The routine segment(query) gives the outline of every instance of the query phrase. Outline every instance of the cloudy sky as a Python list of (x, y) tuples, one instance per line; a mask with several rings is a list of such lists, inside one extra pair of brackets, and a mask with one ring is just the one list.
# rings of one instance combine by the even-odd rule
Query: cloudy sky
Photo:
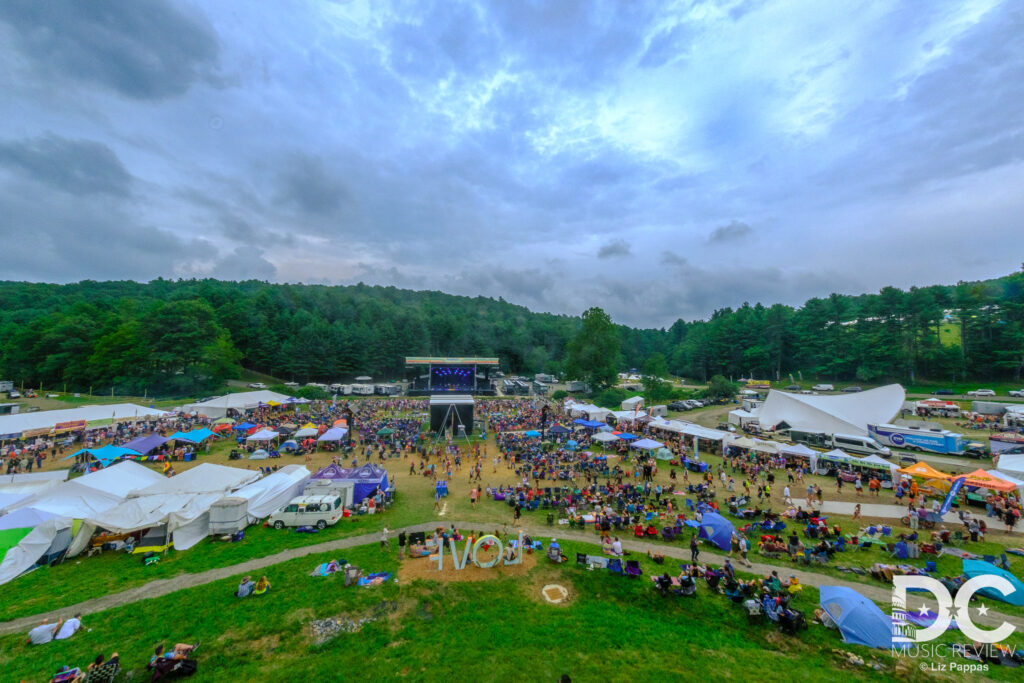
[(46, 2), (6, 0), (0, 4), (0, 213), (0, 278), (61, 282), (96, 279), (212, 276), (285, 282), (368, 283), (496, 296), (540, 310), (574, 313), (597, 304), (628, 325), (659, 326), (747, 301), (799, 303), (811, 296), (998, 276), (1019, 269), (1024, 251), (1024, 4), (1010, 0), (895, 2), (596, 2), (293, 2)]

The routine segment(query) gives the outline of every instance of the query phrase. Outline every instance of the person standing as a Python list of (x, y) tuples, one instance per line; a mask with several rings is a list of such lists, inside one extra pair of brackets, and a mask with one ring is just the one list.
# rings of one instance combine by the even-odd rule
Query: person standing
[(407, 543), (407, 535), (405, 530), (401, 530), (398, 536), (399, 558), (401, 560), (405, 559), (405, 555)]
[(389, 530), (386, 525), (382, 530), (381, 534), (380, 543), (380, 548), (386, 550), (390, 551), (389, 534)]
[(741, 556), (742, 560), (746, 566), (753, 566), (747, 558), (749, 550), (749, 544), (745, 536), (741, 536), (739, 541), (740, 551)]
[(692, 564), (696, 564), (698, 560), (699, 554), (699, 548), (697, 540), (696, 534), (692, 534), (690, 540), (691, 562)]

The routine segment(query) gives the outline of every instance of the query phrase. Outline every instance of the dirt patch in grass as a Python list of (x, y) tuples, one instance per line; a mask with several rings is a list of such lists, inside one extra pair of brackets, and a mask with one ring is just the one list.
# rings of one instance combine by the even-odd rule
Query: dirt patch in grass
[(289, 612), (286, 616), (286, 621), (305, 622), (309, 621), (314, 617), (315, 611), (311, 608), (301, 608)]
[(526, 554), (519, 565), (498, 565), (489, 569), (483, 569), (473, 564), (471, 560), (467, 560), (466, 566), (460, 570), (455, 570), (452, 558), (446, 553), (443, 570), (438, 570), (436, 560), (432, 561), (427, 558), (405, 559), (398, 568), (398, 576), (400, 583), (406, 583), (418, 579), (445, 582), (472, 582), (496, 580), (503, 578), (526, 576), (537, 563), (537, 554)]
[(274, 652), (278, 647), (280, 643), (280, 637), (276, 634), (272, 634), (251, 641), (251, 645), (250, 646), (252, 651), (267, 653)]

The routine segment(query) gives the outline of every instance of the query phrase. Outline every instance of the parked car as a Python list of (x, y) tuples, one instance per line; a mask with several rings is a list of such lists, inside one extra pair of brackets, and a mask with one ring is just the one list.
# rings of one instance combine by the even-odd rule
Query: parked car
[(991, 389), (979, 389), (967, 392), (967, 396), (986, 396), (990, 397), (996, 395), (995, 391)]
[(1021, 390), (1011, 390), (1010, 389), (1009, 394), (1011, 397), (1015, 397), (1024, 398), (1024, 389), (1019, 389)]
[(684, 411), (689, 409), (689, 408), (684, 401), (675, 401), (668, 404), (668, 409), (675, 411)]
[(963, 454), (966, 456), (980, 459), (990, 457), (991, 453), (984, 443), (972, 442), (967, 444)]
[(834, 391), (834, 386), (831, 384), (817, 384), (812, 387), (812, 391)]
[(300, 526), (314, 526), (319, 529), (323, 529), (330, 525), (336, 524), (343, 516), (344, 510), (341, 497), (333, 495), (324, 495), (301, 496), (294, 499), (271, 515), (268, 520), (269, 525), (276, 529), (281, 529), (287, 526), (295, 527)]
[(11, 390), (8, 395), (10, 399), (16, 399), (21, 398), (21, 395), (19, 391), (15, 390)]
[(932, 395), (954, 395), (955, 392), (951, 389), (938, 389), (931, 392)]
[(860, 386), (847, 386), (842, 389), (842, 392), (851, 393), (855, 393), (863, 391)]
[(801, 389), (800, 385), (792, 384), (785, 387), (785, 389), (789, 391), (798, 391)]
[(286, 382), (285, 381), (284, 386), (291, 388), (296, 388), (300, 386), (300, 384), (296, 382)]
[(247, 384), (248, 388), (259, 389), (267, 389), (267, 384), (260, 382), (255, 382)]

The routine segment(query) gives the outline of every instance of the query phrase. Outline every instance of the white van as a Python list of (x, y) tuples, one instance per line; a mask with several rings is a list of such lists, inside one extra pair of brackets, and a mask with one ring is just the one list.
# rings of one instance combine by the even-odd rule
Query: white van
[(848, 453), (852, 453), (868, 455), (876, 455), (886, 458), (890, 458), (892, 454), (891, 450), (887, 447), (883, 446), (873, 438), (869, 436), (865, 436), (842, 434), (834, 434), (832, 437), (832, 446)]
[(812, 387), (812, 391), (834, 391), (834, 386), (831, 384), (817, 384)]
[(342, 498), (336, 495), (327, 495), (301, 496), (292, 500), (269, 517), (268, 522), (274, 529), (281, 529), (287, 526), (314, 526), (319, 529), (323, 529), (330, 525), (336, 524), (343, 516), (344, 508)]

